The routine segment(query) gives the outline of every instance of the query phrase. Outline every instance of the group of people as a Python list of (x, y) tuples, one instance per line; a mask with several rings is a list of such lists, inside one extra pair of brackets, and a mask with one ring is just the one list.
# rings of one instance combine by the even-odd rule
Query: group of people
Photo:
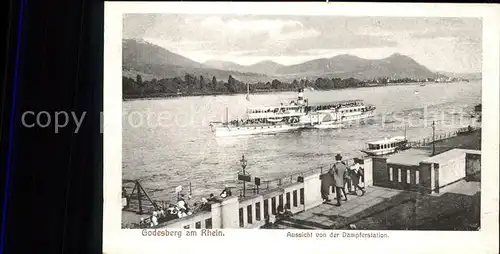
[(324, 202), (330, 202), (329, 195), (330, 191), (330, 187), (335, 186), (334, 190), (336, 195), (336, 205), (341, 207), (341, 197), (343, 196), (343, 201), (347, 201), (347, 195), (345, 189), (346, 184), (350, 192), (352, 186), (354, 188), (354, 192), (357, 196), (357, 189), (361, 190), (363, 196), (365, 193), (364, 188), (360, 186), (360, 180), (363, 176), (363, 173), (359, 164), (355, 163), (353, 167), (349, 167), (342, 161), (342, 157), (339, 153), (335, 157), (336, 161), (330, 169), (326, 174), (322, 175), (322, 184), (321, 191), (322, 197)]
[(186, 195), (182, 194), (179, 195), (176, 204), (169, 204), (168, 207), (164, 205), (157, 205), (157, 209), (154, 210), (149, 218), (141, 218), (140, 224), (141, 228), (152, 227), (157, 225), (162, 222), (169, 221), (175, 219), (184, 217), (200, 211), (210, 211), (211, 207), (210, 202), (217, 202), (224, 198), (228, 197), (232, 195), (231, 189), (226, 185), (218, 197), (211, 193), (207, 200), (207, 198), (203, 197), (200, 202), (195, 202), (192, 207), (188, 201), (191, 200), (191, 196), (186, 197)]
[(193, 212), (188, 203), (187, 200), (191, 199), (190, 195), (186, 198), (184, 194), (181, 194), (178, 198), (177, 202), (174, 204), (169, 204), (168, 207), (164, 205), (157, 205), (157, 209), (154, 210), (149, 218), (150, 219), (145, 218), (141, 218), (140, 225), (142, 228), (147, 227), (153, 227), (157, 225), (162, 222), (184, 217), (192, 214)]

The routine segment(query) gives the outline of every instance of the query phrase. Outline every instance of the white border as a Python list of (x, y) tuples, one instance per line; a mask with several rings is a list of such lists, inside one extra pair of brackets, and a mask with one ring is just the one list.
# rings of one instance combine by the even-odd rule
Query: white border
[[(500, 68), (499, 59), (500, 9), (495, 5), (461, 4), (404, 4), (382, 3), (286, 3), (172, 2), (164, 3), (156, 2), (105, 2), (104, 79), (104, 160), (103, 253), (134, 253), (195, 252), (199, 251), (212, 252), (253, 252), (257, 251), (287, 253), (295, 252), (310, 253), (357, 253), (365, 251), (386, 253), (498, 253), (498, 218), (499, 124), (499, 76)], [(122, 168), (121, 160), (122, 138), (122, 61), (122, 17), (123, 13), (167, 13), (285, 15), (331, 15), (354, 16), (408, 16), (419, 17), (430, 16), (453, 17), (483, 17), (483, 97), (482, 182), (482, 192), (481, 203), (482, 219), (480, 232), (387, 231), (390, 235), (390, 240), (360, 240), (362, 241), (329, 239), (325, 240), (293, 239), (285, 237), (287, 231), (224, 230), (226, 237), (186, 237), (180, 238), (154, 237), (142, 237), (139, 230), (121, 230), (121, 190)]]

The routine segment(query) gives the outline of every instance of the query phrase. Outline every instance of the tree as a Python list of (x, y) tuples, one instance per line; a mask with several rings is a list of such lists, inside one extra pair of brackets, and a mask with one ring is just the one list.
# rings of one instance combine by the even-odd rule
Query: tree
[(303, 79), (301, 79), (300, 82), (300, 87), (303, 88), (306, 86), (305, 80)]
[(228, 80), (228, 85), (230, 85), (230, 86), (235, 84), (235, 80), (230, 74)]
[(215, 91), (217, 88), (217, 84), (218, 84), (217, 80), (215, 76), (213, 76), (212, 81), (212, 89)]
[(136, 80), (135, 82), (132, 78), (128, 78), (123, 76), (122, 78), (123, 94), (124, 96), (130, 94), (135, 94), (137, 93), (136, 88)]
[(266, 82), (265, 87), (265, 89), (271, 89), (271, 83), (270, 82)]
[(230, 74), (229, 76), (227, 86), (228, 91), (231, 93), (233, 93), (237, 91), (236, 85), (236, 81)]
[(277, 88), (281, 87), (281, 82), (279, 80), (275, 79), (274, 79), (271, 84), (271, 88), (274, 89), (279, 89)]
[(304, 86), (306, 87), (310, 87), (313, 85), (311, 83), (307, 78), (304, 83)]
[(188, 90), (188, 94), (192, 94), (193, 93), (196, 86), (196, 77), (192, 76), (188, 74), (186, 74), (185, 77), (185, 82)]
[(203, 90), (204, 90), (205, 86), (206, 88), (206, 83), (203, 77), (203, 76), (200, 75), (200, 89)]
[(185, 74), (185, 82), (188, 87), (191, 85), (192, 85), (192, 80), (190, 75), (189, 74)]
[(142, 79), (141, 75), (137, 74), (136, 80), (137, 84), (140, 84), (138, 85), (142, 86)]

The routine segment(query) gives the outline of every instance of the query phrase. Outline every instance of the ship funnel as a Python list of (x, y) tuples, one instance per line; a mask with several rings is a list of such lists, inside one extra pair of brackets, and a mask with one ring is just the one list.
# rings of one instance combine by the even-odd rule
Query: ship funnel
[(300, 88), (298, 91), (298, 99), (297, 103), (300, 105), (303, 105), (304, 101), (304, 89)]

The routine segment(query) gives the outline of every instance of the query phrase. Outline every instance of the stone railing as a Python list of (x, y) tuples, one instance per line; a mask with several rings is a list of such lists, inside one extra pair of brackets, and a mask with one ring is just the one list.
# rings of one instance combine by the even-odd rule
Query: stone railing
[(154, 228), (198, 228), (202, 229), (209, 228), (259, 228), (269, 222), (273, 222), (276, 218), (279, 207), (287, 209), (294, 214), (316, 206), (322, 203), (320, 190), (321, 186), (320, 173), (312, 173), (297, 177), (297, 181), (289, 184), (283, 184), (280, 188), (276, 188), (271, 190), (265, 190), (258, 194), (246, 197), (231, 196), (211, 204), (211, 211), (202, 212), (163, 223), (160, 224)]
[(419, 165), (409, 165), (392, 163), (388, 163), (386, 158), (377, 157), (371, 158), (371, 166), (368, 171), (372, 171), (373, 175), (373, 185), (383, 187), (427, 193), (438, 193), (446, 190), (447, 187), (459, 181), (465, 180), (472, 178), (480, 172), (480, 151), (460, 149), (453, 149), (444, 153), (426, 159), (420, 162)]
[(258, 228), (266, 224), (266, 222), (273, 222), (278, 214), (278, 210), (282, 210), (287, 209), (294, 214), (299, 212), (304, 211), (305, 198), (304, 183), (299, 181), (299, 182), (283, 185), (282, 188), (271, 190), (273, 191), (267, 191), (261, 195), (256, 195), (252, 197), (242, 198), (239, 200), (238, 219), (238, 225), (242, 228)]

